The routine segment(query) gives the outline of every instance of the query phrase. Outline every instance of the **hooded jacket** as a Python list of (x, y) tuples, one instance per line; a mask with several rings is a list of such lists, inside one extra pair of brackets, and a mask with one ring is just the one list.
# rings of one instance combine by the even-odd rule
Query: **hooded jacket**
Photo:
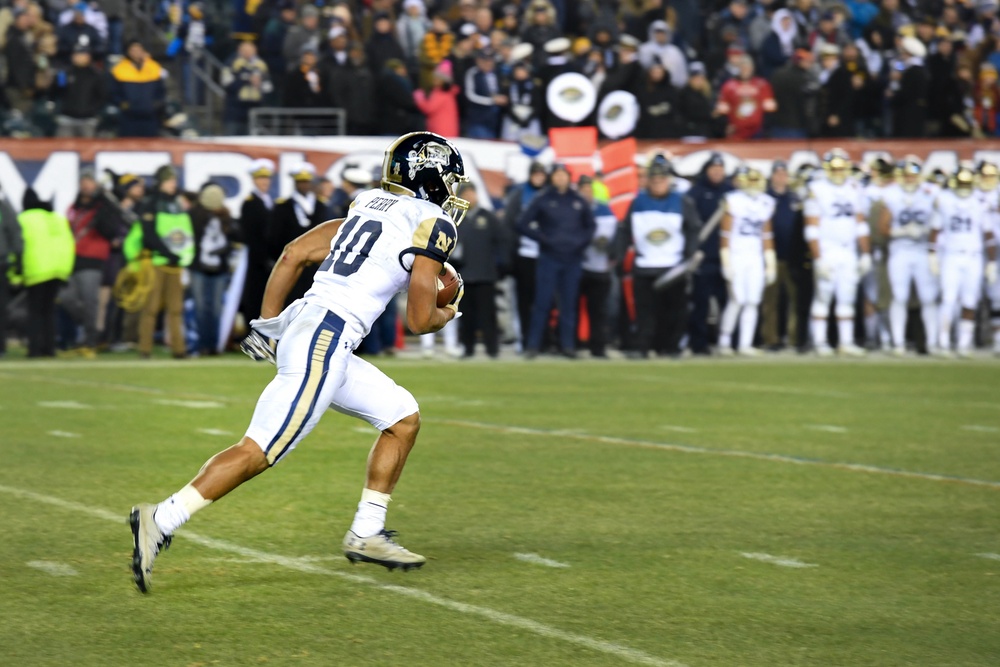
[[(658, 60), (670, 74), (670, 82), (676, 88), (682, 88), (688, 81), (687, 60), (680, 48), (671, 43), (673, 32), (665, 20), (656, 20), (650, 26), (648, 32), (648, 41), (639, 46), (638, 57), (643, 67), (648, 70), (654, 61)], [(666, 31), (668, 37), (666, 44), (659, 44), (655, 39), (654, 34), (658, 31)]]

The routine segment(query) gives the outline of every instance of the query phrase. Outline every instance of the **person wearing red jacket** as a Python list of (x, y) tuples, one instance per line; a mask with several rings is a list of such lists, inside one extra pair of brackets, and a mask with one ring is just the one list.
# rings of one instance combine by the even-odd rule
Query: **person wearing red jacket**
[(68, 281), (59, 294), (59, 302), (77, 324), (83, 328), (84, 337), (77, 351), (84, 358), (95, 358), (98, 335), (99, 296), (103, 278), (104, 266), (111, 254), (111, 241), (117, 233), (117, 214), (97, 183), (93, 169), (83, 168), (80, 174), (78, 196), (66, 213), (76, 242), (76, 256), (73, 272)]
[(776, 111), (777, 107), (771, 86), (764, 78), (754, 76), (754, 61), (748, 56), (744, 56), (738, 60), (739, 76), (728, 80), (721, 88), (716, 109), (719, 114), (727, 117), (728, 121), (726, 132), (727, 137), (741, 140), (745, 140), (762, 136), (764, 124), (764, 114)]
[(419, 109), (426, 117), (427, 130), (448, 138), (458, 137), (460, 133), (459, 114), (457, 97), (461, 89), (452, 82), (452, 63), (446, 60), (440, 63), (433, 72), (433, 86), (428, 92), (418, 88), (414, 93), (414, 101)]

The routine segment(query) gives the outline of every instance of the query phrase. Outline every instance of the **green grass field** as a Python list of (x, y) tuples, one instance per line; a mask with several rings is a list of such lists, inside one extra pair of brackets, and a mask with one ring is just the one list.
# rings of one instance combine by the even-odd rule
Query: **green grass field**
[(792, 358), (766, 361), (437, 363), (399, 360), (379, 364), (420, 400), (425, 424), (388, 514), (404, 545), (430, 558), (425, 569), (405, 573), (349, 564), (338, 552), (363, 484), (363, 465), (375, 432), (367, 425), (332, 412), (285, 462), (194, 518), (157, 562), (151, 595), (135, 592), (128, 569), (132, 538), (124, 520), (132, 503), (161, 500), (188, 481), (206, 458), (240, 437), (271, 368), (231, 356), (218, 361), (0, 362), (0, 665), (503, 665), (992, 666), (1000, 665), (1000, 363), (915, 360), (825, 363)]

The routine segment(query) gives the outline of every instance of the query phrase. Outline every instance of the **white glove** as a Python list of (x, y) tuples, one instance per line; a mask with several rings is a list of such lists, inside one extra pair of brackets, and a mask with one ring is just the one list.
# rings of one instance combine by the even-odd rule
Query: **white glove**
[(764, 255), (765, 273), (765, 283), (769, 286), (775, 283), (777, 276), (776, 256), (774, 250), (766, 250)]
[(733, 278), (733, 274), (730, 256), (730, 248), (720, 248), (720, 254), (721, 268), (723, 277), (726, 282), (732, 282)]
[(996, 261), (989, 261), (985, 267), (984, 274), (987, 282), (992, 285), (997, 282), (998, 276), (998, 265)]
[(936, 277), (940, 275), (940, 262), (938, 256), (936, 252), (930, 252), (928, 256), (928, 261), (929, 269), (931, 274)]
[(870, 254), (864, 253), (859, 258), (857, 267), (859, 276), (863, 277), (872, 271), (872, 258)]
[(820, 279), (827, 280), (831, 278), (832, 274), (832, 268), (830, 264), (822, 258), (816, 258), (814, 265), (816, 274)]
[(265, 361), (276, 365), (275, 352), (275, 344), (273, 340), (262, 335), (255, 330), (251, 330), (250, 334), (244, 338), (240, 345), (242, 351), (248, 356), (255, 361)]

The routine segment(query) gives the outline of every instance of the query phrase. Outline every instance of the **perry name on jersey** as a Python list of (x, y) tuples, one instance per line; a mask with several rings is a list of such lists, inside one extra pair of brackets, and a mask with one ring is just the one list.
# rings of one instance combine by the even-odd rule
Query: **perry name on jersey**
[(730, 251), (734, 254), (762, 255), (763, 251), (764, 226), (773, 216), (776, 203), (773, 197), (764, 193), (752, 195), (746, 192), (736, 190), (726, 194), (724, 198), (725, 211), (732, 217), (731, 230), (728, 234)]
[(352, 204), (345, 221), (332, 240), (330, 254), (318, 269), (312, 286), (304, 297), (306, 302), (321, 305), (344, 319), (347, 326), (356, 334), (355, 345), (367, 334), (392, 297), (407, 288), (414, 256), (420, 254), (441, 262), (447, 261), (457, 242), (457, 228), (451, 218), (436, 204), (413, 197), (398, 195), (378, 189), (362, 192)]
[(804, 207), (804, 216), (818, 218), (818, 237), (821, 246), (829, 246), (852, 250), (860, 234), (857, 215), (865, 213), (866, 197), (861, 187), (853, 181), (848, 180), (840, 185), (827, 180), (819, 180), (810, 184)]

